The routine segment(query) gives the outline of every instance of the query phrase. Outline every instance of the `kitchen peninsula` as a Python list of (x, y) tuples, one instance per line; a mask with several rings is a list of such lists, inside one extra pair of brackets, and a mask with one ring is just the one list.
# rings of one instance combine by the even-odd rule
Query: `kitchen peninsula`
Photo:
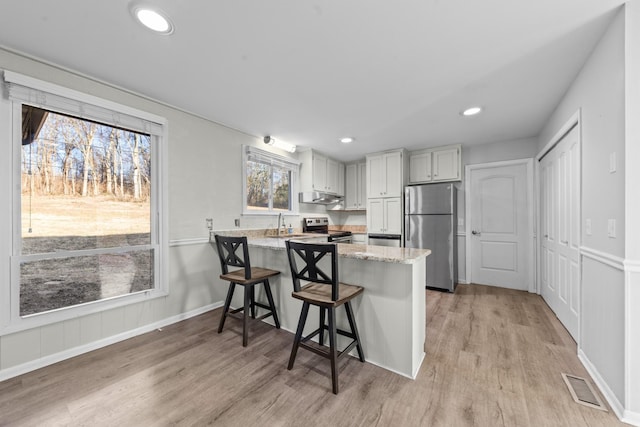
[[(426, 322), (425, 294), (426, 272), (426, 258), (432, 251), (423, 249), (398, 248), (356, 244), (338, 244), (340, 282), (363, 286), (365, 290), (362, 296), (353, 300), (352, 304), (365, 354), (366, 361), (410, 378), (415, 378), (425, 355), (424, 349)], [(290, 237), (251, 237), (247, 232), (252, 264), (279, 270), (282, 274), (271, 281), (276, 306), (282, 329), (295, 332), (301, 309), (301, 302), (291, 297), (292, 281), (285, 249), (285, 240)], [(305, 335), (318, 327), (318, 311), (312, 307), (305, 329)], [(345, 313), (340, 309), (337, 319), (338, 326), (344, 329), (347, 323)], [(242, 306), (241, 296), (235, 295), (231, 306)], [(338, 336), (339, 348), (346, 346), (346, 338)], [(261, 291), (256, 297), (262, 301), (265, 297)], [(298, 236), (293, 239), (304, 239), (308, 236)], [(232, 234), (221, 230), (219, 234)], [(269, 317), (266, 322), (273, 323)]]

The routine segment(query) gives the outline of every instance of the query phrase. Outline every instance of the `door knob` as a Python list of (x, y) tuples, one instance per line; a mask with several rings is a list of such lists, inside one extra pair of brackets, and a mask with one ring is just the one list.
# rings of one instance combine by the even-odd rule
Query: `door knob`
[(472, 234), (475, 235), (480, 235), (481, 233), (480, 231), (472, 230)]

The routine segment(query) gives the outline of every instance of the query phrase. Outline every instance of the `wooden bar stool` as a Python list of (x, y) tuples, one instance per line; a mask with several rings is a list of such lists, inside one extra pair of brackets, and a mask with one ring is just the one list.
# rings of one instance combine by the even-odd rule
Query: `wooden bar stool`
[[(280, 326), (268, 278), (281, 274), (279, 271), (258, 267), (251, 267), (246, 237), (228, 237), (215, 235), (216, 244), (221, 264), (222, 273), (219, 278), (230, 282), (223, 310), (218, 329), (218, 333), (222, 332), (227, 316), (243, 311), (243, 346), (246, 347), (248, 343), (248, 321), (249, 315), (256, 320), (256, 306), (270, 311), (258, 318), (258, 321), (273, 315), (275, 326), (278, 330)], [(229, 310), (236, 284), (244, 287), (244, 305), (240, 308)], [(262, 283), (268, 300), (268, 305), (255, 301), (255, 285)], [(228, 267), (240, 267), (240, 269), (230, 272)], [(241, 256), (237, 253), (241, 247)]]
[[(293, 368), (298, 348), (301, 347), (329, 359), (331, 363), (332, 389), (334, 394), (338, 394), (338, 375), (337, 362), (339, 358), (348, 353), (355, 347), (361, 362), (365, 362), (364, 354), (360, 341), (350, 300), (363, 292), (363, 287), (340, 283), (338, 273), (337, 244), (315, 244), (286, 241), (287, 253), (291, 270), (294, 290), (292, 296), (303, 301), (303, 305), (288, 365), (288, 371)], [(318, 306), (320, 317), (319, 328), (305, 337), (302, 336), (310, 305)], [(336, 308), (344, 305), (351, 332), (336, 328)], [(323, 347), (325, 330), (329, 335), (329, 351), (306, 343), (315, 336), (319, 334), (319, 344)], [(351, 338), (352, 342), (342, 351), (337, 351), (337, 334)], [(328, 253), (331, 271), (329, 275), (318, 266), (319, 261)], [(311, 282), (301, 287), (301, 280)], [(328, 317), (328, 325), (325, 324), (325, 316)]]

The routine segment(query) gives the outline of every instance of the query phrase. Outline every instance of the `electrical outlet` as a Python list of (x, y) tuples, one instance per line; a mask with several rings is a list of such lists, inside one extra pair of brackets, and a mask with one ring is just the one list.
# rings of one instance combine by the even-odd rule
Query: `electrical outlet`
[(592, 223), (591, 219), (586, 219), (585, 222), (585, 234), (589, 236), (592, 235)]
[(206, 225), (209, 230), (213, 230), (213, 219), (211, 218), (206, 218)]
[(234, 220), (234, 223), (236, 227), (240, 227), (240, 219), (238, 218)]
[(458, 218), (458, 227), (464, 227), (464, 218)]

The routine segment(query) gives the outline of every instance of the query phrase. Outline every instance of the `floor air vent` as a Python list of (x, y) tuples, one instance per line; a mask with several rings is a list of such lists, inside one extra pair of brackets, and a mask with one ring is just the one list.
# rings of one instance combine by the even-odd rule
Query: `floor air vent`
[(589, 382), (584, 378), (562, 373), (563, 378), (575, 402), (579, 403), (586, 406), (604, 411), (608, 411), (605, 406), (591, 386)]

